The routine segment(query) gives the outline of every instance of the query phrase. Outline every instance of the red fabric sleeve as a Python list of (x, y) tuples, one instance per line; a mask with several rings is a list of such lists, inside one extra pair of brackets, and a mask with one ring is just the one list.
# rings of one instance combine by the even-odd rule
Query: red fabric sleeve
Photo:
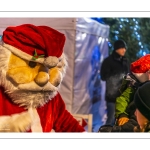
[(54, 118), (55, 116), (53, 129), (56, 131), (54, 132), (83, 132), (85, 131), (83, 127), (79, 125), (78, 121), (66, 110), (64, 101), (62, 99), (59, 93), (58, 96), (60, 98), (56, 99), (57, 102), (55, 103)]

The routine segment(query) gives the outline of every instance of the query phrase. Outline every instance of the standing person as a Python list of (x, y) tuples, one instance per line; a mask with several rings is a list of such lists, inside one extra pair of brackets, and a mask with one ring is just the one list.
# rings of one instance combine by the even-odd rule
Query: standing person
[(116, 40), (114, 44), (114, 49), (111, 55), (104, 59), (103, 63), (102, 64), (100, 73), (102, 81), (106, 81), (106, 88), (105, 97), (107, 109), (107, 119), (106, 124), (109, 125), (113, 125), (115, 120), (115, 106), (116, 98), (121, 95), (120, 94), (119, 89), (121, 85), (122, 81), (122, 77), (128, 73), (130, 69), (129, 67), (130, 65), (128, 60), (125, 56), (125, 55), (127, 48), (126, 43), (122, 40)]

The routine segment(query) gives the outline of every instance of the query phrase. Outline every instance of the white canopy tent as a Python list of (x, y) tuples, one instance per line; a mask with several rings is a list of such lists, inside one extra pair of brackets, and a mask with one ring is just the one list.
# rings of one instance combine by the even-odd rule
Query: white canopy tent
[(74, 114), (86, 114), (93, 113), (93, 131), (97, 131), (100, 125), (104, 124), (103, 118), (105, 114), (105, 104), (104, 97), (105, 83), (101, 82), (99, 73), (102, 60), (108, 55), (108, 46), (107, 41), (109, 34), (109, 26), (101, 24), (89, 18), (0, 18), (0, 36), (5, 28), (9, 26), (14, 26), (22, 24), (46, 25), (58, 30), (66, 35), (66, 42), (64, 47), (64, 51), (68, 59), (68, 68), (66, 74), (59, 90), (65, 102), (67, 110)]

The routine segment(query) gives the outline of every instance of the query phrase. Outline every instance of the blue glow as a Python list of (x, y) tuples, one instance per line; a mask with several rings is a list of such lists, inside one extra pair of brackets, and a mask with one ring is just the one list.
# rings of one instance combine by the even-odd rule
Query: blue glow
[(137, 37), (138, 40), (140, 40), (140, 37)]
[(137, 25), (134, 26), (137, 28), (139, 28), (139, 26)]
[(139, 45), (141, 45), (141, 42), (139, 42)]
[(137, 37), (140, 37), (140, 35), (137, 35)]
[(113, 45), (109, 42), (108, 41), (108, 46), (111, 47)]
[(143, 45), (141, 45), (141, 48), (143, 48)]
[(97, 61), (100, 59), (101, 53), (100, 55), (100, 50), (98, 45), (96, 45), (93, 50), (92, 58)]
[(116, 34), (119, 34), (119, 31), (115, 31)]
[(121, 18), (120, 20), (123, 21), (125, 20)]
[(144, 48), (145, 49), (140, 49), (140, 50), (136, 55), (139, 57), (143, 56), (147, 54), (149, 54), (149, 50)]
[(124, 26), (120, 25), (120, 29), (121, 28)]
[(91, 19), (95, 20), (100, 23), (105, 24), (103, 20), (103, 18), (98, 17), (100, 18), (95, 17), (91, 18)]
[(133, 26), (130, 26), (130, 29), (133, 29)]
[(138, 24), (137, 20), (135, 23)]
[(134, 30), (137, 30), (137, 28), (134, 28)]
[(139, 32), (135, 32), (136, 36), (138, 33)]
[(146, 52), (143, 52), (144, 57), (146, 54)]
[(118, 40), (118, 36), (115, 35), (115, 39)]
[(136, 55), (139, 57), (143, 56), (149, 53), (149, 51), (148, 50), (144, 50), (140, 49), (140, 50)]

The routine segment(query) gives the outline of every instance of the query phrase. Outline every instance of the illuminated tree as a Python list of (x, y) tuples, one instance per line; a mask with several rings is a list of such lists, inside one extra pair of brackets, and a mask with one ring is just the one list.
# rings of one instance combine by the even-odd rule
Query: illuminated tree
[(111, 53), (113, 49), (113, 44), (115, 40), (119, 39), (123, 39), (127, 44), (128, 49), (127, 50), (126, 55), (129, 59), (131, 63), (132, 62), (144, 55), (150, 53), (150, 18), (91, 18), (94, 19), (101, 23), (106, 24), (110, 26), (110, 32), (108, 44), (109, 44), (109, 52)]

